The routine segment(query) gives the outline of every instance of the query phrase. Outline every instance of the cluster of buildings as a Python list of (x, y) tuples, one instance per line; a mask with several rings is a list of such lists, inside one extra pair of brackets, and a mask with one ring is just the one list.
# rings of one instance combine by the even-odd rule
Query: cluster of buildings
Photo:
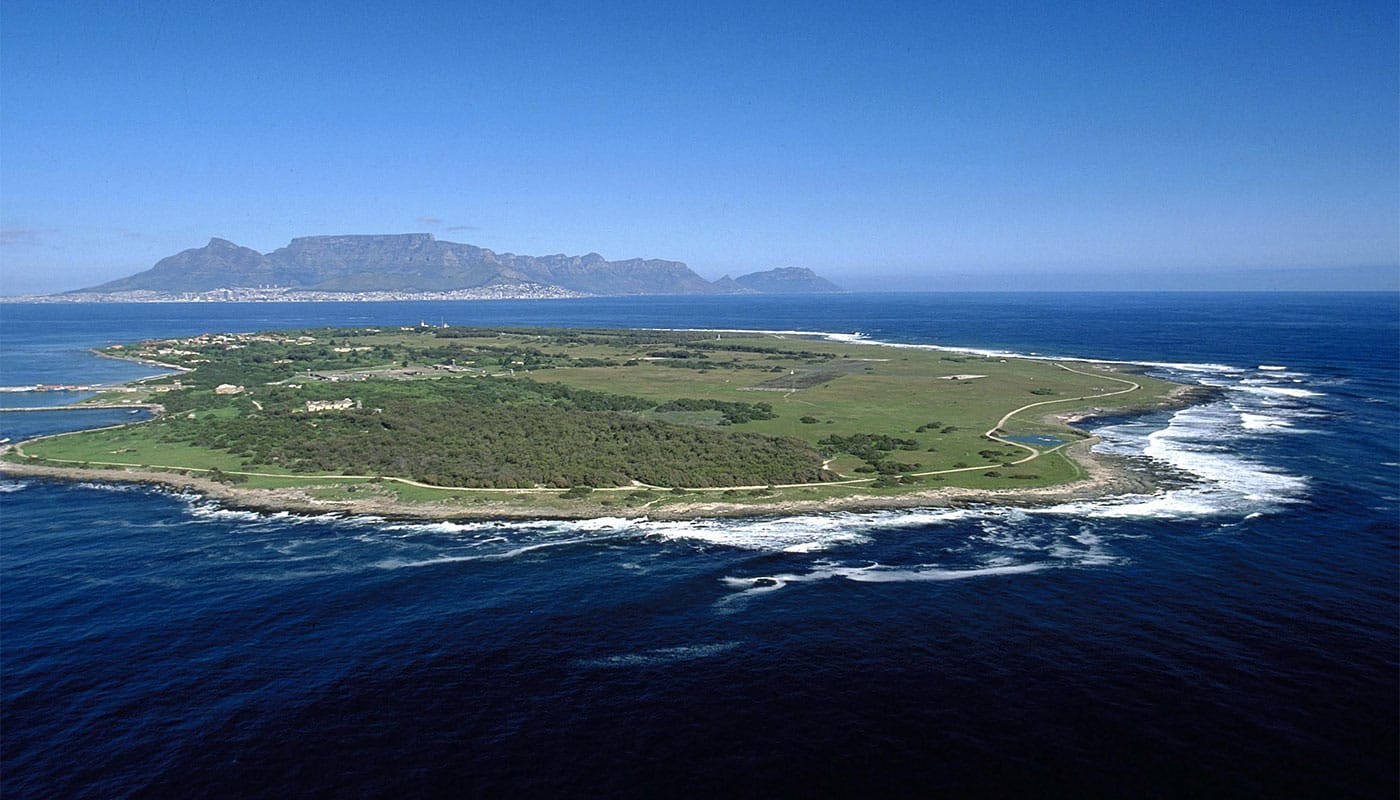
[[(181, 349), (187, 347), (222, 347), (227, 350), (241, 349), (254, 342), (263, 342), (306, 346), (316, 343), (316, 337), (305, 335), (295, 337), (269, 334), (222, 333), (216, 334), (204, 333), (195, 336), (165, 340), (153, 340), (142, 342), (143, 351), (163, 355), (198, 355), (198, 352)], [(114, 345), (109, 349), (121, 349), (121, 345)]]
[(169, 292), (149, 290), (138, 290), (107, 292), (74, 292), (52, 295), (26, 295), (8, 299), (13, 301), (35, 303), (132, 302), (154, 303), (177, 302), (291, 302), (412, 301), (530, 299), (558, 299), (591, 296), (583, 293), (543, 284), (521, 283), (445, 291), (387, 291), (343, 292), (300, 290), (278, 287), (246, 287), (222, 288), (196, 292)]
[(305, 402), (305, 412), (310, 413), (325, 411), (336, 411), (363, 408), (360, 400), (348, 398), (338, 400), (310, 400)]

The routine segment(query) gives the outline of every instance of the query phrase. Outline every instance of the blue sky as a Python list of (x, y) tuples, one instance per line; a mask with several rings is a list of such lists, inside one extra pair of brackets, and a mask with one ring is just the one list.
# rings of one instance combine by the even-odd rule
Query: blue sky
[(1395, 2), (1253, 4), (713, 3), (86, 3), (1, 1), (0, 9), (0, 289), (4, 294), (65, 290), (121, 277), (216, 235), (266, 252), (301, 234), (425, 232), (502, 251), (678, 259), (710, 278), (779, 266), (809, 266), (853, 288), (1169, 288), (1279, 288), (1366, 288), (1400, 283), (1400, 38)]

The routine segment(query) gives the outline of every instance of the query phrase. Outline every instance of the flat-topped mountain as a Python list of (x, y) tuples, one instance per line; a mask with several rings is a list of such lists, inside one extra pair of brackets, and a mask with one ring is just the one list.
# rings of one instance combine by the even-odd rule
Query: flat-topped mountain
[(778, 291), (840, 291), (832, 284), (803, 269), (787, 268), (709, 282), (680, 262), (656, 259), (605, 260), (600, 254), (531, 256), (497, 252), (467, 244), (436, 240), (431, 234), (314, 236), (294, 239), (286, 246), (266, 254), (214, 237), (205, 247), (186, 250), (162, 260), (143, 272), (81, 291), (92, 293), (137, 292), (200, 292), (239, 287), (280, 287), (295, 290), (346, 293), (369, 292), (442, 292), (493, 287), (541, 286), (594, 295), (657, 294), (712, 294)]

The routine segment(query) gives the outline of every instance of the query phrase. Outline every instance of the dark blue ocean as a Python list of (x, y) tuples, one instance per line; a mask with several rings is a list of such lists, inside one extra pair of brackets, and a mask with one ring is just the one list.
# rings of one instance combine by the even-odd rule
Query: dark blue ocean
[[(1152, 363), (1158, 375), (1221, 387), (1220, 398), (1197, 408), (1099, 423), (1100, 448), (1178, 470), (1184, 484), (1167, 492), (1027, 510), (996, 506), (680, 523), (649, 521), (426, 523), (249, 513), (158, 488), (0, 479), (0, 796), (18, 798), (219, 797), (1397, 797), (1400, 697), (1400, 296), (1389, 294), (927, 294), (776, 298), (651, 298), (455, 303), (0, 306), (0, 385), (96, 382), (142, 377), (149, 369), (87, 355), (85, 348), (146, 337), (303, 326), (418, 323), (689, 327), (861, 332), (876, 340)], [(0, 412), (0, 439), (120, 421), (117, 412)], [(6, 396), (3, 406), (39, 405), (44, 396)]]

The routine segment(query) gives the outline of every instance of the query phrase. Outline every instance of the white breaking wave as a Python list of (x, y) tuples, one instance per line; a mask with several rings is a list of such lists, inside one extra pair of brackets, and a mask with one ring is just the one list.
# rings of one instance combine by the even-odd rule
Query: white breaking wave
[(643, 521), (635, 524), (635, 530), (646, 537), (662, 540), (769, 552), (810, 553), (866, 544), (876, 532), (892, 529), (946, 526), (970, 520), (1014, 518), (1025, 514), (1018, 509), (989, 507), (973, 509), (923, 509), (815, 514), (797, 516), (675, 521)]
[[(1192, 481), (1189, 486), (1156, 494), (1059, 505), (1046, 511), (1095, 518), (1124, 518), (1135, 517), (1184, 518), (1267, 513), (1303, 499), (1310, 482), (1246, 454), (1251, 447), (1265, 437), (1319, 432), (1299, 425), (1299, 421), (1325, 419), (1333, 415), (1315, 403), (1326, 394), (1300, 385), (1312, 383), (1310, 376), (1279, 365), (1259, 365), (1255, 371), (1186, 372), (1181, 376), (1226, 391), (1223, 400), (1174, 412), (1165, 428), (1158, 429), (1150, 421), (1138, 420), (1099, 429), (1100, 442), (1094, 448), (1096, 452), (1143, 456), (1168, 466)], [(1168, 369), (1182, 373), (1179, 364)]]
[(1186, 518), (1249, 514), (1271, 511), (1300, 500), (1308, 488), (1307, 478), (1287, 473), (1239, 453), (1245, 436), (1296, 431), (1285, 412), (1265, 413), (1262, 408), (1242, 412), (1236, 404), (1220, 401), (1202, 406), (1195, 406), (1175, 412), (1166, 427), (1145, 433), (1143, 424), (1129, 423), (1098, 430), (1102, 442), (1094, 447), (1099, 452), (1142, 455), (1168, 466), (1192, 480), (1191, 485), (1150, 495), (1138, 495), (1094, 501), (1065, 503), (1037, 512), (1096, 518)]
[(1273, 385), (1251, 385), (1242, 381), (1241, 385), (1234, 387), (1236, 390), (1271, 397), (1306, 398), (1322, 397), (1324, 393), (1293, 387), (1284, 387)]
[(1293, 499), (1306, 485), (1305, 479), (1279, 472), (1237, 454), (1229, 445), (1238, 417), (1228, 410), (1223, 414), (1218, 404), (1182, 410), (1175, 415), (1168, 427), (1149, 435), (1145, 455), (1163, 461), (1188, 473), (1203, 478), (1208, 485), (1235, 492), (1247, 499), (1286, 501)]
[(21, 491), (29, 487), (31, 483), (20, 481), (0, 481), (0, 494), (11, 493)]
[(829, 514), (791, 517), (656, 521), (645, 519), (606, 518), (572, 521), (510, 521), (395, 523), (380, 527), (382, 531), (399, 533), (409, 538), (429, 535), (450, 537), (469, 547), (520, 543), (523, 537), (547, 537), (542, 541), (494, 555), (469, 555), (462, 559), (507, 558), (542, 547), (574, 543), (611, 541), (621, 539), (685, 543), (701, 547), (714, 546), (774, 552), (812, 553), (839, 546), (864, 544), (869, 538), (862, 532), (878, 522), (872, 515)]
[(866, 527), (857, 514), (831, 514), (776, 518), (736, 519), (706, 519), (683, 521), (650, 521), (638, 523), (637, 531), (647, 537), (668, 541), (678, 541), (753, 550), (811, 553), (837, 546), (865, 544), (869, 539), (860, 529)]
[(518, 521), (494, 521), (489, 520), (460, 522), (448, 521), (420, 522), (396, 522), (381, 526), (380, 530), (402, 532), (408, 535), (471, 535), (483, 533), (495, 533), (503, 530), (526, 531), (545, 530), (550, 531), (563, 529), (567, 523), (540, 520)]
[(1274, 416), (1266, 414), (1242, 412), (1241, 417), (1241, 424), (1244, 430), (1273, 432), (1284, 431), (1297, 433), (1306, 431), (1296, 428), (1288, 418), (1280, 416)]
[(119, 493), (127, 493), (131, 492), (144, 491), (146, 488), (138, 484), (124, 483), (101, 483), (84, 481), (77, 484), (79, 488), (91, 490)]

